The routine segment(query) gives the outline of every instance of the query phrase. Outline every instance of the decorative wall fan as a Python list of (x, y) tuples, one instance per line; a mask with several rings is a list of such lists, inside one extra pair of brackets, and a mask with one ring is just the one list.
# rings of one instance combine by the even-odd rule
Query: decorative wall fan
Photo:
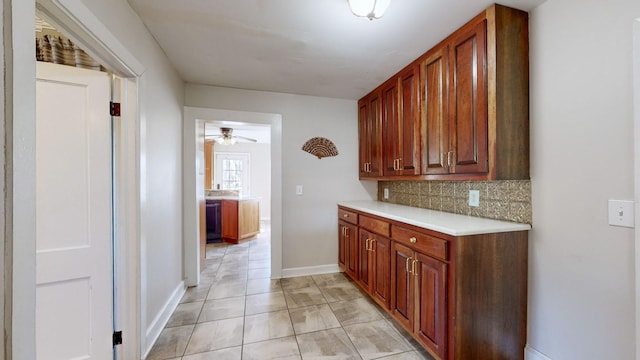
[(313, 137), (307, 141), (302, 145), (302, 150), (311, 154), (315, 156), (319, 159), (322, 159), (324, 157), (330, 157), (338, 155), (338, 150), (334, 143), (330, 140), (326, 138), (322, 137)]
[(251, 142), (257, 142), (257, 140), (255, 139), (242, 136), (232, 135), (234, 129), (225, 127), (220, 128), (221, 134), (217, 135), (207, 135), (204, 137), (210, 139), (214, 139), (218, 144), (229, 145), (235, 144), (239, 140)]

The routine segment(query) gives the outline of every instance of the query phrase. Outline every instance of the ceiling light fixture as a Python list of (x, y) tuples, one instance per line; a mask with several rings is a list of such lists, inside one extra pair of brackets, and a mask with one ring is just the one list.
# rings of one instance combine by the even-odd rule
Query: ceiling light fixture
[(381, 18), (389, 5), (391, 0), (348, 0), (349, 5), (351, 10), (354, 15), (361, 17), (366, 17), (370, 20)]
[(215, 140), (218, 144), (225, 145), (232, 145), (236, 143), (237, 142), (235, 137), (227, 136), (222, 136), (224, 137), (220, 137)]

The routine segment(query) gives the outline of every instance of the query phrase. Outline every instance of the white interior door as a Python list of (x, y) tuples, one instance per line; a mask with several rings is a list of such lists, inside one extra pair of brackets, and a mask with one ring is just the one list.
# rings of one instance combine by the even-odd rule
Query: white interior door
[(38, 359), (113, 359), (112, 336), (113, 327), (112, 216), (111, 129), (108, 105), (110, 94), (110, 77), (105, 73), (46, 63), (37, 63), (36, 86), (36, 350)]

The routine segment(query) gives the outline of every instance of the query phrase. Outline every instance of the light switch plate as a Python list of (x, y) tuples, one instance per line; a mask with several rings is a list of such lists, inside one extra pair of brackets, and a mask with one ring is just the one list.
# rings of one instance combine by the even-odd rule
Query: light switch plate
[(469, 193), (469, 206), (476, 207), (480, 206), (479, 205), (479, 200), (480, 194), (479, 190), (470, 190)]
[(634, 202), (629, 200), (617, 200), (609, 199), (608, 202), (608, 217), (609, 225), (633, 228), (635, 227), (634, 214)]
[(303, 195), (303, 186), (301, 185), (296, 185), (296, 195)]

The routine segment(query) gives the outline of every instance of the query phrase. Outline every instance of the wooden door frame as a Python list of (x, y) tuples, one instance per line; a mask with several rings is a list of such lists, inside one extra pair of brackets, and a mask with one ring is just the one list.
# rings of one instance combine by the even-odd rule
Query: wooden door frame
[(191, 286), (198, 285), (200, 276), (199, 223), (199, 202), (204, 201), (204, 170), (198, 168), (203, 166), (204, 158), (203, 149), (199, 149), (199, 144), (204, 142), (204, 138), (198, 140), (196, 125), (198, 121), (222, 119), (239, 122), (270, 125), (271, 129), (271, 272), (271, 278), (277, 279), (282, 277), (282, 116), (278, 114), (228, 110), (198, 107), (185, 106), (183, 120), (183, 227), (184, 249), (184, 270), (186, 285)]
[[(114, 179), (116, 207), (114, 224), (117, 224), (115, 261), (130, 272), (126, 275), (116, 274), (119, 295), (114, 306), (122, 310), (114, 321), (124, 330), (127, 341), (116, 350), (119, 358), (140, 358), (141, 317), (145, 312), (140, 303), (140, 243), (139, 152), (138, 79), (146, 69), (80, 0), (37, 0), (32, 2), (19, 0), (3, 0), (3, 24), (7, 24), (3, 47), (6, 73), (4, 114), (6, 118), (7, 146), (6, 160), (9, 165), (6, 177), (7, 186), (4, 205), (6, 210), (5, 250), (4, 325), (5, 334), (4, 353), (6, 359), (35, 359), (35, 222), (33, 218), (35, 211), (35, 110), (32, 104), (35, 99), (35, 51), (33, 47), (14, 45), (33, 42), (36, 11), (102, 63), (123, 78), (121, 91), (123, 107), (120, 121), (125, 124), (116, 135), (118, 147), (114, 149), (122, 157), (113, 167), (120, 177)], [(129, 222), (118, 223), (124, 213), (128, 215)]]

